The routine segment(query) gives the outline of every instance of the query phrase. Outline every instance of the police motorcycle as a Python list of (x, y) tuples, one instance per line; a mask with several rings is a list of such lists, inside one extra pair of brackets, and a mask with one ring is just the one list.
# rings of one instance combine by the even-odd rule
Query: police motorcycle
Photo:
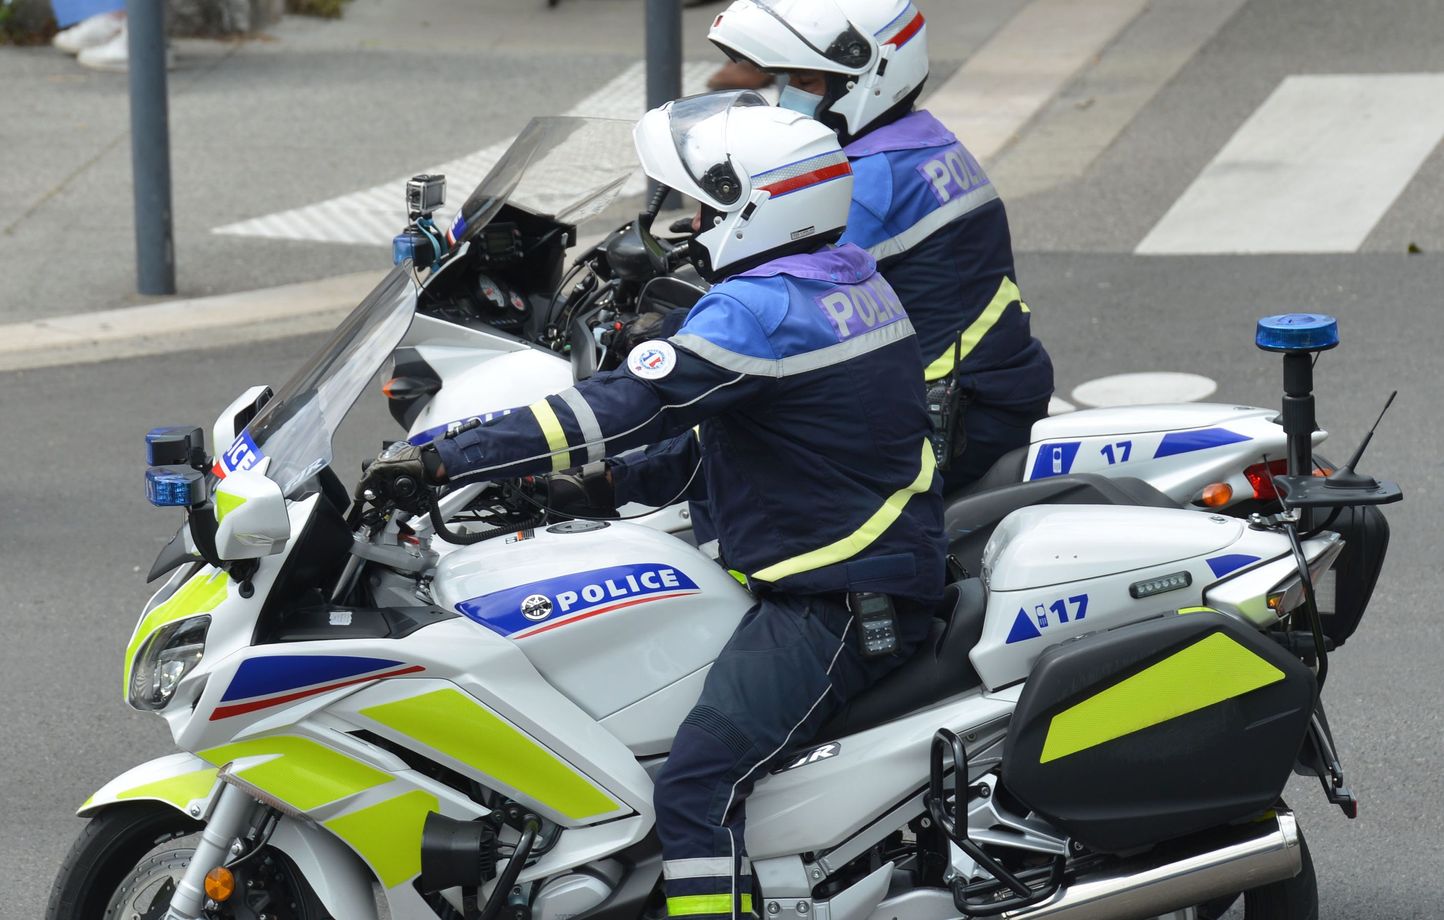
[[(283, 387), (244, 392), (216, 422), (220, 457), (209, 456), (201, 429), (161, 428), (148, 433), (147, 497), (186, 512), (180, 547), (163, 553), (152, 574), (169, 576), (146, 606), (123, 656), (123, 692), (129, 705), (165, 719), (179, 751), (123, 772), (80, 806), (87, 824), (61, 869), (46, 914), (52, 920), (242, 918), (368, 920), (624, 920), (660, 916), (660, 853), (653, 829), (652, 780), (713, 659), (752, 602), (742, 585), (696, 549), (664, 531), (632, 523), (538, 518), (524, 491), (503, 482), (488, 508), (450, 519), (424, 485), (402, 479), (353, 503), (332, 465), (332, 438), (341, 420), (437, 295), (409, 261), (397, 266)], [(1399, 500), (1399, 488), (1344, 467), (1328, 478), (1311, 477), (1312, 357), (1338, 340), (1327, 317), (1277, 317), (1260, 325), (1259, 344), (1284, 352), (1289, 475), (1274, 477), (1284, 507), (1248, 520), (1171, 508), (1049, 505), (1013, 511), (989, 536), (979, 576), (953, 584), (917, 656), (851, 704), (755, 788), (747, 831), (760, 911), (785, 920), (1203, 917), (1241, 891), (1252, 920), (1313, 917), (1314, 877), (1297, 819), (1278, 798), (1292, 770), (1318, 775), (1329, 800), (1354, 811), (1319, 695), (1331, 660), (1318, 586), (1345, 546), (1331, 526), (1344, 510)]]
[[(473, 418), (487, 419), (564, 389), (599, 370), (617, 367), (636, 344), (666, 332), (666, 317), (689, 309), (706, 291), (686, 262), (687, 220), (673, 226), (676, 236), (652, 232), (660, 201), (589, 246), (566, 268), (566, 249), (578, 239), (578, 225), (604, 214), (636, 172), (629, 123), (602, 119), (540, 118), (531, 122), (456, 215), (449, 231), (440, 230), (446, 178), (427, 174), (408, 183), (409, 225), (394, 242), (395, 259), (452, 272), (448, 294), (425, 304), (389, 366), (384, 387), (389, 409), (412, 443), (424, 443)], [(1221, 511), (1236, 517), (1278, 508), (1272, 477), (1285, 471), (1285, 436), (1276, 410), (1213, 404), (1185, 404), (1085, 410), (1043, 420), (1035, 426), (1030, 446), (1004, 457), (966, 496), (1034, 483), (1002, 503), (1009, 509), (1027, 501), (1117, 501), (1163, 495), (1171, 506)], [(687, 526), (681, 507), (651, 517), (652, 525), (674, 530)], [(979, 508), (969, 506), (953, 516), (957, 521), (980, 520)], [(1001, 516), (989, 511), (983, 516), (995, 523)], [(1376, 514), (1370, 526), (1385, 526)]]

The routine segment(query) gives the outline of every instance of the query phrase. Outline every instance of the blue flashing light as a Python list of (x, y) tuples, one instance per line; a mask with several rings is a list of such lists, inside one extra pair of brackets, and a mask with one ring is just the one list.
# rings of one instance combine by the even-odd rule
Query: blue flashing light
[(153, 467), (146, 470), (146, 495), (151, 504), (160, 507), (187, 507), (199, 504), (205, 499), (205, 474), (192, 470), (173, 470)]
[(1333, 317), (1321, 314), (1294, 313), (1265, 317), (1258, 321), (1255, 344), (1261, 349), (1279, 352), (1312, 352), (1335, 348), (1340, 342), (1337, 320)]
[(190, 453), (194, 448), (203, 446), (203, 432), (195, 426), (182, 425), (160, 427), (149, 430), (145, 435), (147, 464), (154, 466), (165, 466), (190, 463)]

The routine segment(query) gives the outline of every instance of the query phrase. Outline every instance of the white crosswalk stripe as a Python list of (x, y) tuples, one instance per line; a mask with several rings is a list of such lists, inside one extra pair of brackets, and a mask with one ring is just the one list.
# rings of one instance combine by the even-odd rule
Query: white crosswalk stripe
[[(216, 228), (212, 232), (220, 234), (333, 243), (385, 245), (405, 226), (404, 191), (406, 176), (364, 190), (325, 201)], [(565, 115), (635, 120), (645, 112), (645, 67), (639, 62), (572, 107)], [(420, 172), (446, 174), (451, 208), (457, 207), (499, 159), (512, 142), (512, 137), (469, 155)], [(716, 63), (702, 62), (683, 65), (684, 95), (705, 91), (705, 80), (716, 70)], [(437, 214), (443, 227), (449, 222), (452, 212), (445, 210)], [(641, 192), (642, 180), (638, 177), (628, 191)]]
[(1444, 73), (1288, 76), (1250, 117), (1136, 248), (1142, 254), (1304, 253), (1355, 253), (1444, 136)]

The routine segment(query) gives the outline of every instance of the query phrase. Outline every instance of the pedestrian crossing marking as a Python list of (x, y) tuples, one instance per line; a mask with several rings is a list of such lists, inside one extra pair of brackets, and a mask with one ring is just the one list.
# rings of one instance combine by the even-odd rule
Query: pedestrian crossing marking
[(1366, 74), (1362, 75), (1299, 75), (1287, 77), (1243, 125), (1135, 249), (1138, 254), (1355, 253), (1444, 136), (1444, 74)]
[[(510, 136), (479, 151), (429, 169), (420, 169), (386, 183), (314, 204), (221, 226), (211, 232), (227, 235), (333, 243), (389, 246), (391, 239), (406, 226), (404, 187), (407, 177), (424, 172), (445, 174), (449, 193), (448, 207), (438, 212), (438, 225), (447, 227), (454, 212), (514, 141)], [(645, 64), (638, 62), (564, 113), (570, 116), (637, 120), (645, 111)], [(717, 65), (708, 61), (683, 65), (684, 95), (701, 92)], [(640, 171), (623, 193), (642, 194), (645, 188)]]

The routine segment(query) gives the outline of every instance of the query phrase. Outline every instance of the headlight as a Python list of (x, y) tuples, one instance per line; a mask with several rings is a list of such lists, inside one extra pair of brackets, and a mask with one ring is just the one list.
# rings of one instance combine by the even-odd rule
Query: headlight
[(181, 681), (203, 658), (205, 638), (211, 621), (210, 616), (203, 615), (175, 622), (156, 631), (146, 642), (139, 653), (133, 667), (128, 701), (134, 708), (153, 711), (166, 708)]

